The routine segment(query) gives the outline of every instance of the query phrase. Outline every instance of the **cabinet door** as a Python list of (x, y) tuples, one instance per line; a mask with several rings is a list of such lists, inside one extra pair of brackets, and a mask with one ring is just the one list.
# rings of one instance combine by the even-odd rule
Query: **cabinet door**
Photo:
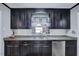
[(19, 12), (20, 14), (19, 10), (14, 10), (16, 9), (12, 10), (11, 11), (11, 29), (18, 29), (18, 25), (17, 22), (18, 22), (20, 18), (20, 16)]
[(54, 28), (54, 10), (52, 9), (45, 9), (45, 10), (49, 16), (50, 21), (50, 25), (49, 28), (52, 29)]
[(52, 56), (52, 45), (50, 41), (50, 44), (43, 44), (40, 49), (40, 50), (42, 54), (40, 55), (45, 56)]
[(5, 56), (19, 56), (19, 44), (17, 42), (11, 41), (5, 41)]
[(70, 27), (70, 10), (62, 10), (60, 11), (60, 15), (59, 28), (62, 29), (69, 29)]
[(11, 29), (29, 29), (30, 27), (31, 22), (30, 24), (31, 20), (30, 22), (31, 18), (30, 20), (31, 17), (31, 12), (26, 9), (12, 9), (11, 12)]
[[(52, 24), (53, 23), (51, 26), (51, 28), (58, 29), (69, 29), (70, 27), (70, 10), (64, 10), (60, 9), (57, 9), (53, 10), (53, 19), (52, 17), (53, 20)], [(53, 28), (52, 26), (53, 25)]]
[(51, 44), (52, 46), (52, 41), (32, 41), (31, 45), (32, 43), (31, 50), (31, 56), (51, 56), (52, 54), (52, 48)]
[(75, 40), (71, 40), (69, 41), (70, 40), (66, 41), (65, 51), (65, 55), (68, 56), (77, 56), (77, 41)]
[(60, 15), (61, 17), (61, 13), (60, 10), (54, 10), (54, 27), (55, 29), (59, 29), (60, 27), (59, 28), (59, 23), (61, 19)]
[(20, 41), (20, 55), (23, 56), (30, 56), (31, 54), (31, 46), (30, 41)]

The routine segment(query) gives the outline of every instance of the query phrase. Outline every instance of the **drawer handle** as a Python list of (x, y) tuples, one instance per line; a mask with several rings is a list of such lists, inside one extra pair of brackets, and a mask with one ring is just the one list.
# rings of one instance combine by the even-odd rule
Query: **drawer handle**
[(48, 46), (32, 46), (35, 47), (50, 47)]
[(25, 46), (31, 45), (29, 44), (22, 44)]
[(17, 46), (6, 46), (9, 47), (20, 47), (16, 45)]

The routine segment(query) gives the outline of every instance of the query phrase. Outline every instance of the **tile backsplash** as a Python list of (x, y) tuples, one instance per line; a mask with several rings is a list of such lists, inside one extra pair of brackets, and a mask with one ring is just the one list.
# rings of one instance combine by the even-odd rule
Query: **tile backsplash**
[(77, 30), (71, 30), (73, 29), (69, 30), (68, 31), (66, 35), (68, 36), (77, 37)]
[[(24, 29), (13, 29), (15, 30), (11, 30), (15, 32), (15, 35), (29, 35), (33, 34), (32, 31), (32, 29), (26, 29), (28, 30)], [(66, 35), (66, 31), (68, 30), (62, 29), (50, 29), (50, 34), (55, 35)]]
[(66, 30), (64, 29), (50, 29), (50, 34), (55, 35), (66, 35)]

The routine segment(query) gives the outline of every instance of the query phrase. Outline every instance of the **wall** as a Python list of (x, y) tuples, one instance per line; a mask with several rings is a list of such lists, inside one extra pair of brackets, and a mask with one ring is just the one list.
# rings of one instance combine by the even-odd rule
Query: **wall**
[(71, 23), (70, 21), (71, 25), (71, 29), (68, 31), (67, 35), (70, 36), (77, 37), (77, 14), (79, 11), (79, 5), (75, 7), (76, 8), (71, 9), (70, 14), (70, 19)]
[(1, 10), (0, 12), (0, 38), (1, 36)]
[(10, 24), (10, 9), (6, 7), (2, 4), (1, 3), (0, 9), (2, 12), (2, 29), (3, 35), (1, 36), (5, 37), (10, 36), (12, 32), (11, 33)]
[[(77, 54), (79, 57), (79, 25), (78, 27), (79, 23), (79, 5), (77, 6), (71, 10), (71, 28), (67, 34), (70, 36), (77, 37)], [(76, 33), (71, 32), (74, 31)]]
[(77, 42), (77, 54), (79, 57), (79, 12), (78, 12), (77, 16), (78, 20), (77, 23), (78, 27), (77, 34), (78, 39)]
[(1, 54), (1, 49), (2, 41), (1, 30), (1, 10), (0, 13), (0, 56)]
[(4, 55), (4, 42), (3, 38), (11, 35), (12, 33), (10, 29), (10, 9), (9, 9), (2, 4), (0, 4), (1, 17), (0, 21), (1, 19), (1, 24), (0, 22), (1, 26), (0, 24), (1, 27), (0, 31), (1, 31), (0, 35), (1, 33), (0, 46), (0, 55)]
[[(78, 29), (77, 32), (78, 30), (77, 34), (78, 38), (77, 43), (77, 54), (79, 57), (79, 27), (78, 25)], [(79, 13), (79, 11), (77, 15), (78, 21), (78, 22), (77, 22), (79, 26)]]

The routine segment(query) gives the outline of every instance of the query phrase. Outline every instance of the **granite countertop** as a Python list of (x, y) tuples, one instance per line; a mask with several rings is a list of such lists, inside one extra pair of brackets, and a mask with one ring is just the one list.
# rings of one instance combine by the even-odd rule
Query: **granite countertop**
[(77, 38), (76, 37), (72, 37), (64, 35), (16, 35), (13, 37), (7, 37), (3, 39), (6, 40), (77, 40)]

